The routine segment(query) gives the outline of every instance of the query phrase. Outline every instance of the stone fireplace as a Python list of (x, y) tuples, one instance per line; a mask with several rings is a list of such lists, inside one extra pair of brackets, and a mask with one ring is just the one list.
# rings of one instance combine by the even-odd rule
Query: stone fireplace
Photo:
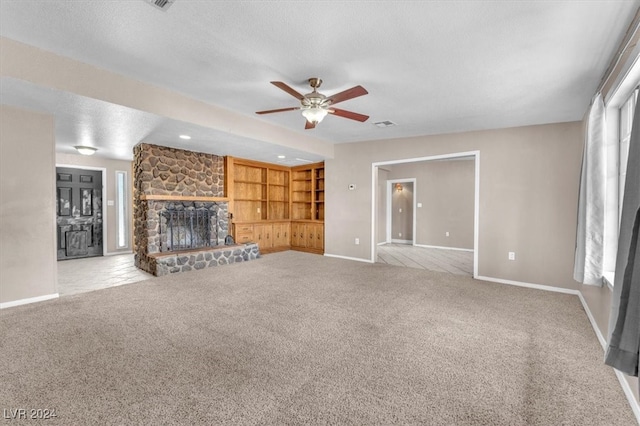
[(156, 276), (254, 259), (260, 255), (256, 244), (224, 245), (229, 232), (228, 201), (224, 196), (224, 158), (216, 155), (188, 151), (142, 143), (134, 147), (134, 249), (136, 266)]

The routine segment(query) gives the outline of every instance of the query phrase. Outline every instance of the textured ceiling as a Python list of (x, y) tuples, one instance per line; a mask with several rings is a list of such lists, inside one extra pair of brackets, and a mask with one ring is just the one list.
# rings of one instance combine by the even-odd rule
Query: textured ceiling
[[(260, 120), (333, 143), (338, 143), (580, 120), (640, 1), (203, 1), (178, 0), (166, 11), (161, 11), (142, 0), (114, 1), (0, 1), (0, 35), (185, 95), (245, 115), (247, 121)], [(295, 149), (171, 119), (85, 97), (34, 86), (17, 80), (2, 78), (1, 103), (48, 111), (56, 115), (57, 150), (64, 152), (82, 141), (101, 147), (100, 154), (115, 158), (131, 158), (131, 147), (142, 140), (168, 145), (271, 161), (278, 154), (314, 160), (321, 158)], [(306, 79), (317, 76), (324, 80), (321, 90), (326, 96), (359, 84), (369, 90), (369, 95), (342, 103), (339, 107), (372, 116), (365, 124), (330, 115), (315, 130), (304, 131), (304, 120), (297, 111), (257, 116), (254, 111), (297, 106), (297, 100), (268, 83), (273, 80), (285, 81), (301, 93), (309, 92)], [(373, 122), (391, 120), (398, 126), (378, 129)], [(179, 141), (175, 135), (192, 132), (194, 137), (187, 143)]]

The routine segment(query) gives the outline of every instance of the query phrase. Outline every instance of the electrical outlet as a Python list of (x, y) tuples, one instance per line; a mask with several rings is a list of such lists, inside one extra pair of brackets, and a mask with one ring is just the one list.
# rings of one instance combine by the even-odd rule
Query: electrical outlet
[(422, 203), (417, 203), (417, 207), (420, 208), (422, 208)]
[(450, 236), (450, 234), (447, 230), (447, 232), (445, 232), (445, 236), (448, 237)]
[(360, 242), (359, 238), (355, 238), (355, 245), (359, 245), (360, 243)]
[(515, 259), (515, 252), (508, 252), (508, 260), (514, 261)]
[(402, 208), (399, 208), (399, 213), (402, 213)]
[(401, 237), (402, 237), (402, 233), (399, 233), (398, 236)]

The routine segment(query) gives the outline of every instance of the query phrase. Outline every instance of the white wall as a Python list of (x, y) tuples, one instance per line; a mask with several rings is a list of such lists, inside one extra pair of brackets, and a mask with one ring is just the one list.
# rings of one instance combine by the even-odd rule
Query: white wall
[[(371, 260), (372, 190), (372, 163), (474, 151), (480, 151), (479, 183), (480, 193), (478, 275), (488, 277), (514, 281), (575, 289), (579, 286), (573, 279), (573, 262), (575, 242), (577, 201), (582, 147), (582, 124), (577, 122), (524, 127), (357, 143), (339, 144), (335, 146), (335, 158), (325, 161), (327, 206), (332, 206), (326, 213), (325, 226), (325, 250), (326, 254)], [(509, 261), (507, 255), (510, 250), (516, 252), (517, 261)], [(356, 184), (356, 191), (347, 190), (350, 183)], [(360, 239), (360, 245), (353, 244), (356, 237)]]
[(389, 175), (390, 179), (416, 178), (415, 202), (423, 206), (416, 209), (416, 244), (423, 245), (464, 249), (474, 249), (474, 208), (475, 186), (475, 162), (469, 159), (450, 159), (452, 160), (424, 161), (394, 165)]
[(54, 120), (52, 116), (22, 110), (0, 105), (0, 303), (6, 306), (8, 302), (56, 295), (56, 281), (57, 269), (55, 247), (55, 201)]

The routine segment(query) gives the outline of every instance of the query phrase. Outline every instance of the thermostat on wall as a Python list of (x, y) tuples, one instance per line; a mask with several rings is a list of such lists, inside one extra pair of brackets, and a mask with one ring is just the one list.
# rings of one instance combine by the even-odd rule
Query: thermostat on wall
[(348, 190), (354, 190), (356, 189), (356, 185), (354, 184), (349, 184), (348, 188), (350, 189)]

